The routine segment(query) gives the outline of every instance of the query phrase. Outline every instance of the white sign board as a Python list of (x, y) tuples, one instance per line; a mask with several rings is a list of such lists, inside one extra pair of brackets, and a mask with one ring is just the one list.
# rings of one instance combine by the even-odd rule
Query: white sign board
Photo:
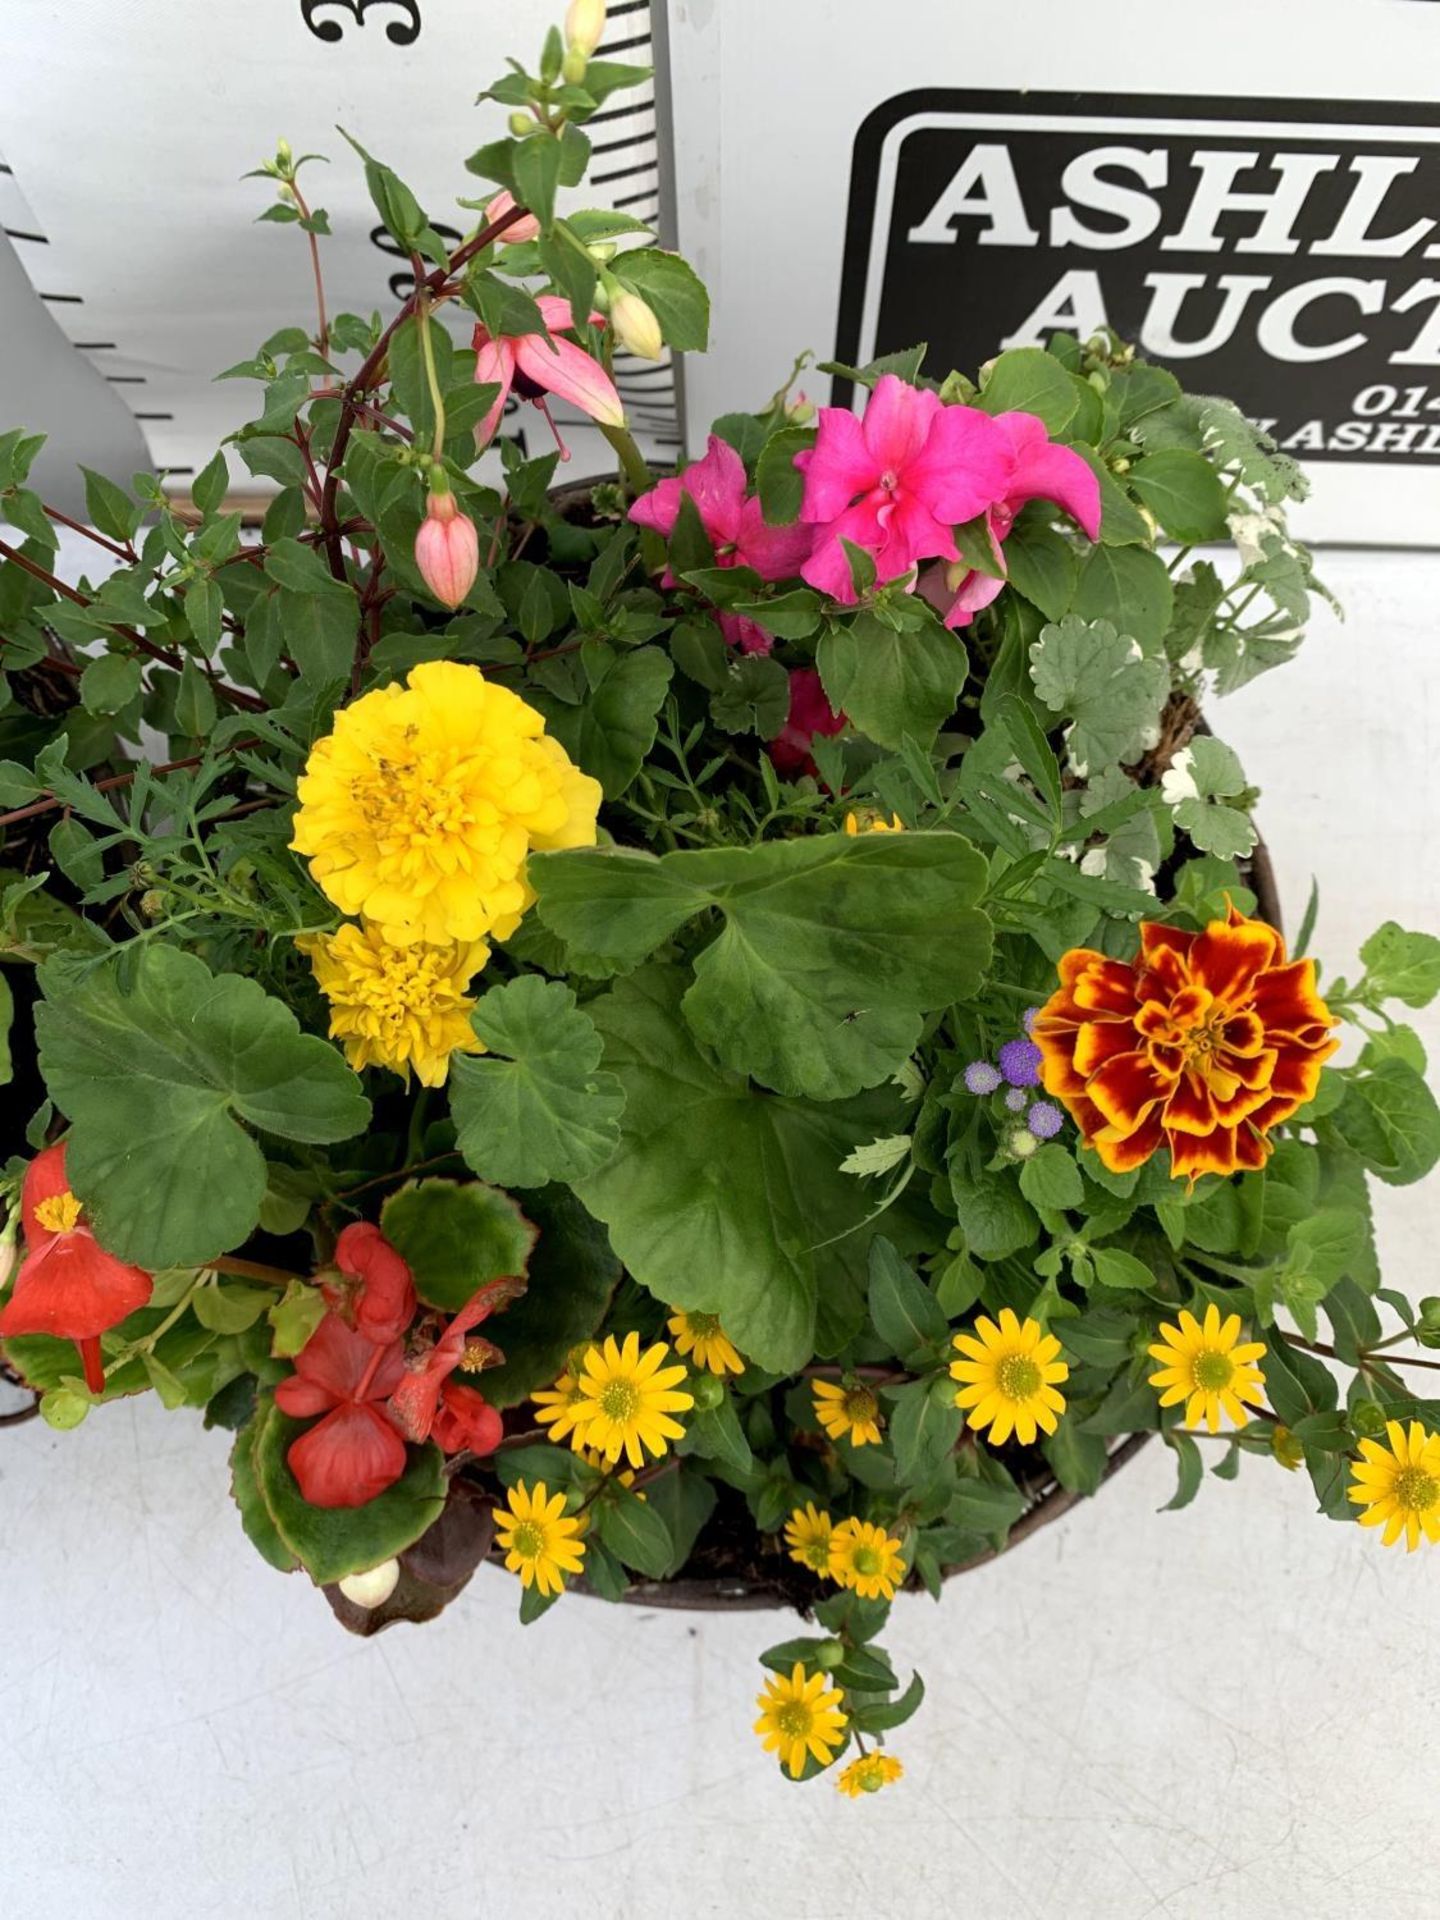
[[(1436, 545), (1440, 538), (1440, 5), (1400, 0), (1212, 0), (1201, 12), (1156, 0), (1116, 0), (1096, 11), (1058, 0), (1016, 0), (982, 13), (941, 0), (838, 9), (819, 0), (671, 0), (678, 237), (716, 293), (715, 353), (687, 369), (688, 434), (695, 447), (711, 414), (764, 402), (802, 346), (852, 365), (926, 339), (933, 373), (974, 369), (998, 349), (1110, 324), (1200, 392), (1227, 392), (1307, 466), (1314, 494), (1296, 522), (1309, 539)], [(850, 402), (848, 382), (806, 381), (812, 399)]]

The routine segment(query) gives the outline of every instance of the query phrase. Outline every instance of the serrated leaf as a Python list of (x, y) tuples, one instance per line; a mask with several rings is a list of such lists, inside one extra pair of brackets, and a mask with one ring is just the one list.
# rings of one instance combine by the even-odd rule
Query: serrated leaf
[(1159, 715), (1170, 690), (1169, 672), (1165, 661), (1146, 658), (1136, 642), (1119, 633), (1106, 621), (1089, 622), (1071, 614), (1061, 622), (1047, 626), (1030, 649), (1031, 676), (1040, 697), (1053, 710), (1070, 716), (1067, 745), (1072, 765), (1081, 777), (1137, 758), (1158, 739)]

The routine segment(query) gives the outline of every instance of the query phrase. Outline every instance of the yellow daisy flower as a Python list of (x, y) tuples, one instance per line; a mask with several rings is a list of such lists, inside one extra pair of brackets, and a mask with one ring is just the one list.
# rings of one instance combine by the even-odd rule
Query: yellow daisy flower
[(1187, 1310), (1180, 1311), (1178, 1324), (1162, 1323), (1159, 1328), (1160, 1342), (1147, 1348), (1151, 1357), (1164, 1363), (1148, 1380), (1159, 1391), (1161, 1408), (1186, 1402), (1185, 1427), (1194, 1429), (1203, 1418), (1211, 1434), (1220, 1429), (1222, 1410), (1237, 1428), (1247, 1424), (1249, 1416), (1244, 1402), (1261, 1403), (1264, 1383), (1262, 1373), (1254, 1363), (1267, 1352), (1263, 1341), (1235, 1346), (1241, 1330), (1241, 1317), (1233, 1312), (1222, 1322), (1218, 1306), (1212, 1302), (1207, 1308), (1203, 1325)]
[(785, 1525), (785, 1538), (791, 1558), (821, 1576), (831, 1577), (831, 1551), (835, 1528), (828, 1511), (819, 1511), (811, 1501), (804, 1508), (795, 1507)]
[(860, 833), (895, 832), (904, 832), (903, 823), (898, 815), (893, 813), (888, 823), (879, 812), (872, 809), (864, 809), (858, 814), (854, 811), (847, 812), (844, 824), (844, 831), (847, 836), (854, 837)]
[(813, 1405), (819, 1424), (832, 1439), (848, 1437), (853, 1447), (880, 1443), (881, 1438), (878, 1400), (873, 1391), (859, 1381), (848, 1385), (817, 1378), (813, 1383)]
[(744, 1361), (723, 1330), (717, 1315), (682, 1310), (665, 1323), (680, 1355), (692, 1358), (692, 1364), (720, 1376), (742, 1374), (745, 1369)]
[(858, 1797), (876, 1792), (901, 1778), (904, 1772), (903, 1764), (897, 1759), (876, 1749), (847, 1764), (836, 1780), (837, 1789), (850, 1797)]
[(634, 1468), (644, 1466), (646, 1449), (657, 1458), (665, 1453), (669, 1441), (683, 1437), (684, 1427), (671, 1416), (694, 1407), (693, 1396), (677, 1389), (687, 1370), (681, 1365), (666, 1366), (671, 1350), (665, 1343), (654, 1343), (642, 1356), (638, 1332), (628, 1333), (622, 1348), (612, 1336), (588, 1349), (577, 1386), (591, 1407), (585, 1418), (584, 1441), (613, 1462), (623, 1453)]
[(828, 1766), (843, 1742), (847, 1719), (839, 1709), (842, 1690), (828, 1687), (823, 1672), (807, 1677), (803, 1663), (796, 1661), (790, 1676), (776, 1675), (770, 1678), (755, 1702), (762, 1712), (754, 1727), (767, 1752), (776, 1752), (794, 1779), (802, 1773), (809, 1753), (823, 1766)]
[(831, 1544), (830, 1574), (841, 1586), (857, 1591), (862, 1598), (891, 1600), (905, 1576), (901, 1539), (889, 1537), (882, 1526), (852, 1518), (844, 1521), (834, 1531)]
[(529, 851), (595, 844), (600, 785), (574, 767), (537, 710), (469, 664), (438, 660), (413, 667), (406, 683), (380, 687), (336, 713), (333, 732), (314, 744), (299, 782), (292, 848), (309, 859), (313, 879), (342, 912), (371, 920), (393, 944), (471, 942), (487, 934), (508, 938), (533, 898), (523, 873)]
[(593, 1405), (581, 1392), (576, 1377), (568, 1370), (559, 1377), (551, 1388), (533, 1391), (531, 1398), (536, 1410), (536, 1421), (549, 1429), (548, 1438), (558, 1445), (568, 1434), (572, 1451), (585, 1452), (584, 1429)]
[(545, 1482), (537, 1482), (529, 1493), (522, 1479), (508, 1493), (508, 1511), (496, 1509), (496, 1539), (505, 1556), (506, 1569), (518, 1574), (524, 1587), (537, 1586), (542, 1595), (563, 1591), (566, 1575), (580, 1573), (585, 1552), (583, 1520), (578, 1516), (566, 1516), (564, 1492), (549, 1495)]
[(1057, 1386), (1068, 1378), (1069, 1366), (1059, 1358), (1062, 1344), (1029, 1316), (1022, 1323), (1009, 1307), (1000, 1310), (998, 1324), (985, 1315), (978, 1319), (972, 1332), (955, 1334), (952, 1345), (962, 1357), (950, 1363), (949, 1375), (962, 1385), (954, 1404), (968, 1412), (968, 1426), (978, 1431), (989, 1427), (988, 1442), (999, 1447), (1014, 1433), (1021, 1444), (1033, 1444), (1039, 1430), (1053, 1434), (1066, 1404)]
[(368, 1066), (384, 1067), (407, 1079), (412, 1069), (422, 1086), (439, 1086), (446, 1080), (451, 1053), (480, 1053), (486, 1050), (471, 1028), (469, 1015), (476, 1002), (464, 989), (489, 958), (489, 947), (482, 941), (394, 946), (370, 923), (342, 925), (335, 933), (302, 936), (295, 944), (308, 956), (318, 985), (330, 1003), (329, 1036), (340, 1041), (349, 1064), (357, 1071)]
[(1387, 1421), (1388, 1447), (1373, 1439), (1360, 1439), (1361, 1461), (1352, 1465), (1352, 1483), (1347, 1497), (1366, 1509), (1357, 1517), (1362, 1526), (1383, 1526), (1382, 1545), (1392, 1546), (1404, 1532), (1407, 1552), (1416, 1550), (1422, 1533), (1431, 1543), (1440, 1540), (1440, 1434), (1429, 1433), (1419, 1421), (1410, 1421), (1408, 1432), (1400, 1421)]

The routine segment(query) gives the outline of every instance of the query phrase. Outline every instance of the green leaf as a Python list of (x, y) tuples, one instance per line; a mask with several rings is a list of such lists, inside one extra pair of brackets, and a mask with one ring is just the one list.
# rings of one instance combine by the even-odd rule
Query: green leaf
[(360, 618), (357, 597), (348, 589), (330, 580), (324, 588), (297, 590), (283, 587), (278, 595), (278, 625), (284, 651), (290, 655), (308, 685), (317, 689), (348, 680), (359, 634)]
[(947, 1518), (954, 1524), (1002, 1541), (1009, 1529), (1025, 1510), (1025, 1497), (1013, 1486), (975, 1479), (961, 1481), (947, 1508)]
[(194, 504), (203, 517), (208, 518), (218, 511), (229, 489), (229, 474), (224, 450), (218, 452), (192, 481), (191, 496)]
[(1203, 1459), (1199, 1445), (1189, 1434), (1178, 1429), (1172, 1428), (1165, 1431), (1164, 1440), (1176, 1455), (1177, 1467), (1177, 1486), (1174, 1495), (1160, 1511), (1179, 1510), (1189, 1505), (1198, 1492), (1204, 1476)]
[(450, 1073), (450, 1101), (459, 1150), (474, 1173), (505, 1186), (540, 1186), (555, 1180), (571, 1183), (605, 1163), (617, 1145), (624, 1096), (614, 1076), (597, 1071), (603, 1046), (591, 1020), (566, 986), (531, 974), (489, 990), (472, 1010), (472, 1027), (489, 1051), (479, 1058), (453, 1056)]
[(15, 1010), (12, 990), (5, 974), (0, 971), (0, 1085), (8, 1085), (13, 1077), (13, 1063), (11, 1047), (11, 1034)]
[(191, 1307), (201, 1325), (218, 1334), (226, 1335), (242, 1332), (259, 1320), (274, 1303), (273, 1289), (228, 1284), (198, 1287), (191, 1297)]
[[(1103, 1436), (1085, 1433), (1073, 1419), (1062, 1418), (1054, 1434), (1045, 1437), (1041, 1444), (1044, 1455), (1061, 1486), (1070, 1491), (1090, 1495), (1095, 1493), (1103, 1482), (1109, 1451)], [(1071, 1322), (1066, 1321), (1067, 1336)]]
[(685, 1451), (716, 1461), (737, 1474), (747, 1474), (754, 1465), (754, 1456), (739, 1421), (732, 1396), (728, 1390), (715, 1408), (691, 1413), (687, 1420)]
[(641, 248), (618, 253), (609, 268), (621, 285), (645, 299), (655, 313), (667, 345), (677, 351), (706, 351), (708, 340), (710, 300), (703, 282), (679, 255), (656, 248)]
[(829, 629), (821, 638), (816, 658), (829, 704), (879, 745), (898, 750), (907, 733), (924, 749), (930, 748), (940, 727), (951, 718), (968, 670), (967, 654), (961, 641), (935, 621), (898, 631), (864, 613)]
[(1066, 742), (1072, 765), (1080, 778), (1137, 758), (1157, 740), (1160, 713), (1169, 692), (1169, 672), (1165, 661), (1145, 658), (1137, 642), (1119, 633), (1108, 621), (1088, 623), (1077, 615), (1068, 615), (1062, 622), (1046, 626), (1030, 649), (1031, 675), (1039, 695), (1051, 709), (1071, 716)]
[(1054, 1142), (1043, 1146), (1021, 1165), (1019, 1178), (1022, 1195), (1037, 1209), (1060, 1211), (1082, 1207), (1084, 1199), (1084, 1186), (1079, 1169), (1069, 1151)]
[(967, 1251), (979, 1260), (1000, 1260), (1035, 1242), (1041, 1229), (1036, 1215), (1021, 1194), (1012, 1177), (988, 1173), (972, 1179), (956, 1159), (951, 1166), (951, 1189)]
[(101, 473), (83, 466), (80, 470), (84, 476), (87, 517), (96, 528), (113, 540), (127, 542), (132, 539), (143, 518), (145, 510), (117, 485)]
[(1040, 609), (1048, 620), (1059, 620), (1071, 608), (1080, 574), (1074, 549), (1060, 532), (1043, 524), (1021, 523), (1005, 543), (1005, 558), (1010, 583), (1016, 591)]
[(931, 1349), (943, 1347), (949, 1336), (948, 1322), (934, 1295), (905, 1262), (889, 1240), (878, 1234), (871, 1244), (869, 1254), (869, 1312), (876, 1330), (891, 1352), (908, 1365), (928, 1356)]
[(81, 676), (80, 687), (81, 698), (87, 712), (106, 715), (118, 714), (137, 697), (141, 689), (143, 674), (140, 661), (125, 655), (107, 653), (91, 660)]
[(1360, 959), (1365, 968), (1364, 992), (1373, 1002), (1395, 999), (1412, 1008), (1426, 1007), (1440, 990), (1440, 938), (1430, 934), (1405, 931), (1396, 922), (1385, 922), (1360, 949)]
[(1076, 412), (1078, 403), (1074, 379), (1055, 357), (1041, 348), (1023, 347), (1004, 352), (995, 359), (975, 404), (992, 415), (1013, 411), (1030, 413), (1040, 418), (1052, 436), (1062, 435)]
[(526, 1290), (490, 1328), (506, 1355), (503, 1365), (485, 1370), (481, 1384), (490, 1404), (503, 1408), (517, 1404), (536, 1388), (553, 1382), (561, 1373), (570, 1349), (595, 1334), (620, 1277), (620, 1266), (602, 1225), (591, 1217), (567, 1187), (554, 1185), (526, 1193), (525, 1211), (540, 1233), (529, 1259)]
[(1151, 543), (1151, 528), (1098, 453), (1083, 441), (1070, 442), (1073, 450), (1091, 467), (1099, 483), (1101, 510), (1100, 543), (1109, 546), (1139, 545), (1148, 547)]
[(895, 1460), (897, 1482), (902, 1486), (920, 1486), (932, 1479), (953, 1452), (962, 1432), (963, 1414), (954, 1401), (954, 1391), (938, 1394), (929, 1380), (911, 1382), (894, 1394), (888, 1427)]
[(1128, 475), (1129, 488), (1149, 507), (1166, 533), (1186, 545), (1227, 538), (1226, 491), (1213, 464), (1201, 454), (1177, 449), (1154, 452), (1135, 462)]
[(197, 1265), (243, 1242), (256, 1226), (266, 1185), (265, 1157), (241, 1122), (281, 1137), (319, 1144), (351, 1138), (365, 1127), (371, 1110), (355, 1076), (328, 1042), (301, 1032), (293, 1014), (252, 980), (231, 974), (213, 975), (200, 958), (153, 942), (132, 958), (130, 991), (122, 993), (116, 965), (95, 966), (78, 979), (60, 956), (39, 969), (45, 1000), (35, 1011), (41, 1070), (50, 1095), (72, 1124), (66, 1165), (106, 1250), (148, 1268)]
[(1247, 811), (1224, 803), (1247, 793), (1246, 779), (1237, 756), (1221, 741), (1200, 734), (1175, 755), (1162, 783), (1163, 798), (1174, 807), (1175, 822), (1201, 851), (1223, 859), (1238, 858), (1252, 851), (1258, 835)]
[(663, 1579), (670, 1573), (675, 1544), (664, 1520), (652, 1504), (613, 1481), (611, 1486), (592, 1509), (600, 1539), (622, 1564), (650, 1578)]
[(1089, 1250), (1096, 1280), (1102, 1285), (1117, 1289), (1148, 1291), (1156, 1285), (1156, 1276), (1150, 1267), (1137, 1257), (1121, 1249), (1110, 1247), (1093, 1247)]
[(851, 1725), (860, 1732), (873, 1734), (892, 1730), (909, 1721), (922, 1703), (925, 1690), (920, 1674), (916, 1671), (904, 1692), (896, 1700), (885, 1702), (870, 1702), (856, 1707), (851, 1717)]
[(1425, 1080), (1400, 1059), (1383, 1060), (1373, 1072), (1349, 1077), (1343, 1102), (1333, 1117), (1333, 1126), (1371, 1172), (1390, 1185), (1408, 1185), (1425, 1176), (1440, 1158), (1440, 1110)]
[(388, 1199), (381, 1213), (382, 1230), (410, 1267), (420, 1299), (450, 1314), (460, 1311), (482, 1285), (505, 1277), (517, 1280), (516, 1293), (521, 1291), (538, 1231), (508, 1194), (481, 1182), (460, 1183), (434, 1178), (408, 1184)]
[(514, 143), (512, 149), (516, 198), (535, 216), (544, 232), (553, 225), (556, 193), (560, 175), (561, 149), (559, 140), (552, 135), (538, 131), (531, 137)]
[(683, 983), (673, 970), (650, 969), (621, 983), (589, 1008), (606, 1042), (605, 1064), (619, 1076), (627, 1096), (620, 1150), (609, 1164), (577, 1185), (580, 1200), (609, 1227), (614, 1251), (642, 1286), (672, 1306), (716, 1313), (739, 1348), (767, 1371), (793, 1370), (813, 1354), (822, 1273), (828, 1290), (858, 1282), (864, 1236), (856, 1235), (819, 1250), (815, 1244), (858, 1226), (870, 1204), (855, 1183), (837, 1170), (848, 1149), (874, 1132), (874, 1103), (813, 1107), (754, 1092), (743, 1078), (720, 1071), (698, 1050), (679, 1013)]
[[(724, 930), (695, 960), (695, 983), (684, 999), (690, 1027), (732, 1067), (783, 1093), (837, 1100), (889, 1078), (915, 1047), (922, 1014), (975, 993), (991, 955), (989, 919), (973, 904), (985, 885), (985, 863), (967, 841), (950, 833), (908, 833), (900, 835), (817, 836), (735, 849), (683, 851), (645, 862), (613, 849), (586, 849), (540, 857), (531, 864), (541, 920), (571, 946), (619, 965), (631, 964), (692, 915), (710, 905), (724, 912)], [(876, 981), (883, 978), (885, 1007), (874, 1007)]]
[(329, 1584), (377, 1565), (413, 1544), (440, 1517), (446, 1500), (443, 1455), (433, 1444), (413, 1451), (402, 1479), (364, 1505), (352, 1508), (317, 1508), (303, 1499), (285, 1458), (289, 1447), (304, 1430), (307, 1423), (287, 1418), (270, 1402), (261, 1413), (254, 1443), (254, 1464), (258, 1486), (278, 1538), (320, 1585)]
[(292, 1572), (300, 1563), (280, 1536), (261, 1492), (255, 1468), (255, 1445), (263, 1414), (237, 1431), (230, 1458), (232, 1496), (239, 1511), (244, 1532), (266, 1561), (280, 1572)]
[(795, 454), (814, 446), (816, 434), (812, 427), (784, 427), (767, 439), (756, 463), (756, 482), (765, 520), (770, 524), (791, 524), (797, 519), (803, 499), (805, 477), (794, 465)]
[(547, 731), (559, 741), (572, 760), (601, 783), (607, 799), (617, 799), (630, 786), (655, 740), (658, 713), (670, 684), (673, 664), (658, 647), (646, 646), (614, 657), (604, 674), (579, 705), (568, 704), (540, 691), (531, 695), (532, 702), (546, 715)]
[(1174, 590), (1171, 578), (1161, 558), (1145, 548), (1095, 546), (1081, 566), (1070, 611), (1087, 621), (1106, 620), (1120, 633), (1138, 642), (1146, 654), (1158, 655), (1174, 614)]

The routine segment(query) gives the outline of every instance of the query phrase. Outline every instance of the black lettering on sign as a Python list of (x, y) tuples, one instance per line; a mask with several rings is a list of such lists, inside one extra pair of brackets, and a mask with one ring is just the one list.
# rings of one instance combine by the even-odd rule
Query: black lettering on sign
[[(1440, 461), (1440, 108), (1430, 105), (935, 90), (901, 94), (872, 112), (856, 135), (838, 331), (838, 356), (849, 365), (928, 339), (930, 373), (974, 369), (999, 350), (1110, 325), (1196, 390), (1226, 393), (1276, 435), (1282, 448), (1303, 459)], [(850, 403), (851, 383), (836, 381), (836, 399)]]
[[(370, 240), (381, 251), (407, 261), (409, 257), (405, 250), (382, 224), (371, 229)], [(390, 275), (388, 284), (393, 298), (403, 302), (414, 291), (415, 279), (413, 271), (407, 264), (405, 270)], [(443, 223), (432, 223), (432, 228), (452, 250), (462, 242), (461, 232)]]
[(409, 46), (419, 38), (422, 24), (418, 0), (300, 0), (302, 16), (305, 24), (316, 37), (330, 44), (340, 42), (345, 34), (344, 20), (331, 17), (338, 14), (346, 16), (361, 28), (366, 25), (366, 16), (379, 7), (393, 13), (398, 11), (404, 18), (387, 20), (385, 27), (386, 39), (398, 46)]

